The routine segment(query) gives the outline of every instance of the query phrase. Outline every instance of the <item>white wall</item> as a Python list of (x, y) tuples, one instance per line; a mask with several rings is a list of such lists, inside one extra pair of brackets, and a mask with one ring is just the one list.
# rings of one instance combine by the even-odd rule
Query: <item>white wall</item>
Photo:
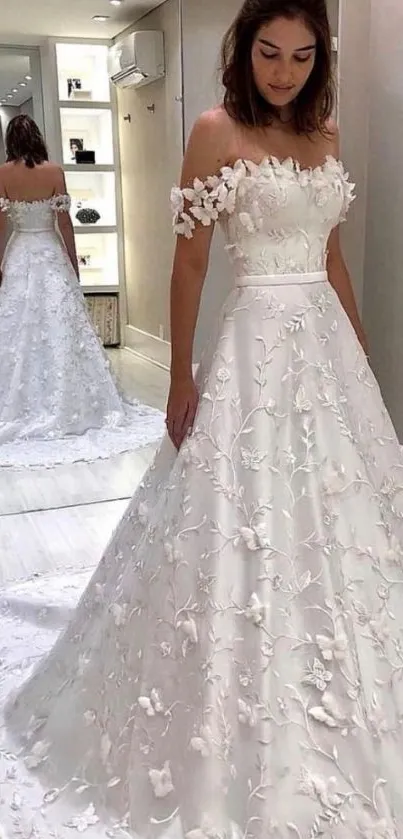
[(369, 157), (368, 162), (368, 199), (364, 299), (364, 320), (369, 336), (372, 362), (387, 404), (399, 436), (403, 440), (403, 178), (401, 165), (403, 144), (403, 0), (372, 0), (371, 59), (369, 82), (371, 93)]
[(5, 140), (7, 128), (10, 121), (19, 113), (19, 109), (15, 107), (9, 106), (1, 106), (0, 111), (0, 164), (5, 162), (6, 157), (5, 144)]
[(2, 133), (4, 138), (5, 138), (6, 133), (9, 122), (16, 116), (20, 113), (19, 108), (11, 106), (2, 106), (0, 109), (0, 121)]
[(49, 38), (40, 48), (40, 69), (42, 81), (43, 107), (43, 120), (45, 137), (51, 159), (62, 164), (62, 155), (60, 139), (60, 124), (58, 107), (57, 80), (57, 69), (56, 56), (53, 41)]
[(146, 355), (151, 350), (160, 362), (169, 362), (169, 347), (162, 347), (155, 338), (169, 340), (169, 292), (175, 241), (173, 233), (169, 198), (172, 185), (178, 181), (183, 156), (182, 83), (179, 0), (168, 0), (136, 24), (135, 29), (158, 29), (164, 32), (166, 66), (166, 75), (164, 79), (138, 89), (128, 88), (118, 92), (118, 114), (122, 185), (128, 326), (125, 333), (125, 344)]
[(31, 98), (27, 100), (23, 103), (19, 109), (19, 113), (27, 115), (34, 119), (34, 101), (32, 97)]

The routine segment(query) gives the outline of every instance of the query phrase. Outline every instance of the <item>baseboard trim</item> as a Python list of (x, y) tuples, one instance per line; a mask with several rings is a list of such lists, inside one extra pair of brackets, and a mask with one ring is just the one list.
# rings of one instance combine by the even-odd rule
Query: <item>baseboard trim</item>
[(166, 370), (170, 370), (171, 347), (169, 342), (160, 339), (153, 335), (138, 329), (129, 324), (123, 329), (124, 347), (132, 352), (139, 357), (152, 363)]

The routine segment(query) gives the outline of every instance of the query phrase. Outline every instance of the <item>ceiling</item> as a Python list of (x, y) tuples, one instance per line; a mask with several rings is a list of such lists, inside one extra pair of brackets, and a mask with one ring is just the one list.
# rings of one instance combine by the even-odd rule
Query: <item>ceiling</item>
[[(19, 0), (15, 2), (8, 0), (0, 0), (0, 18), (1, 24), (0, 43), (5, 44), (15, 44), (28, 45), (39, 44), (47, 37), (62, 37), (112, 38), (152, 9), (161, 4), (161, 0), (122, 0), (121, 6), (114, 6), (107, 0), (71, 0), (67, 3), (63, 0)], [(107, 15), (111, 18), (102, 24), (92, 20), (94, 15)]]
[[(26, 79), (26, 75), (31, 75), (30, 60), (28, 56), (8, 53), (0, 49), (0, 104), (5, 104), (13, 106), (19, 106), (32, 96), (32, 81)], [(3, 99), (7, 100), (3, 103)]]

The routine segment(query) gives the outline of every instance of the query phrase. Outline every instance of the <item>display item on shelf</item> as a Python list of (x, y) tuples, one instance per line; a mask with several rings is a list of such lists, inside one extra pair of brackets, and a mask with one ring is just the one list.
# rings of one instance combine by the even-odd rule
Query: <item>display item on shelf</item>
[(94, 224), (98, 222), (101, 217), (97, 210), (90, 208), (80, 208), (76, 214), (76, 219), (82, 224)]
[(76, 91), (78, 91), (82, 89), (82, 83), (81, 79), (77, 78), (68, 78), (67, 81), (68, 97), (69, 97)]
[(92, 164), (92, 165), (96, 163), (96, 158), (95, 151), (91, 150), (82, 149), (76, 151), (75, 156), (76, 163), (81, 164)]

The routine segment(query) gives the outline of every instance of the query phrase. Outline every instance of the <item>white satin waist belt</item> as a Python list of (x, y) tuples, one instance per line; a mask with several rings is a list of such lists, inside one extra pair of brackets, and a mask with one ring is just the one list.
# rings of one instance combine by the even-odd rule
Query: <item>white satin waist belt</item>
[(50, 233), (55, 232), (55, 228), (53, 227), (46, 227), (42, 228), (31, 228), (25, 229), (19, 228), (15, 228), (14, 233), (15, 234), (29, 234)]
[(235, 278), (235, 284), (237, 287), (276, 286), (284, 286), (299, 285), (315, 283), (322, 283), (327, 282), (328, 276), (326, 271), (320, 272), (301, 273), (289, 274), (263, 275), (249, 275), (239, 276)]

